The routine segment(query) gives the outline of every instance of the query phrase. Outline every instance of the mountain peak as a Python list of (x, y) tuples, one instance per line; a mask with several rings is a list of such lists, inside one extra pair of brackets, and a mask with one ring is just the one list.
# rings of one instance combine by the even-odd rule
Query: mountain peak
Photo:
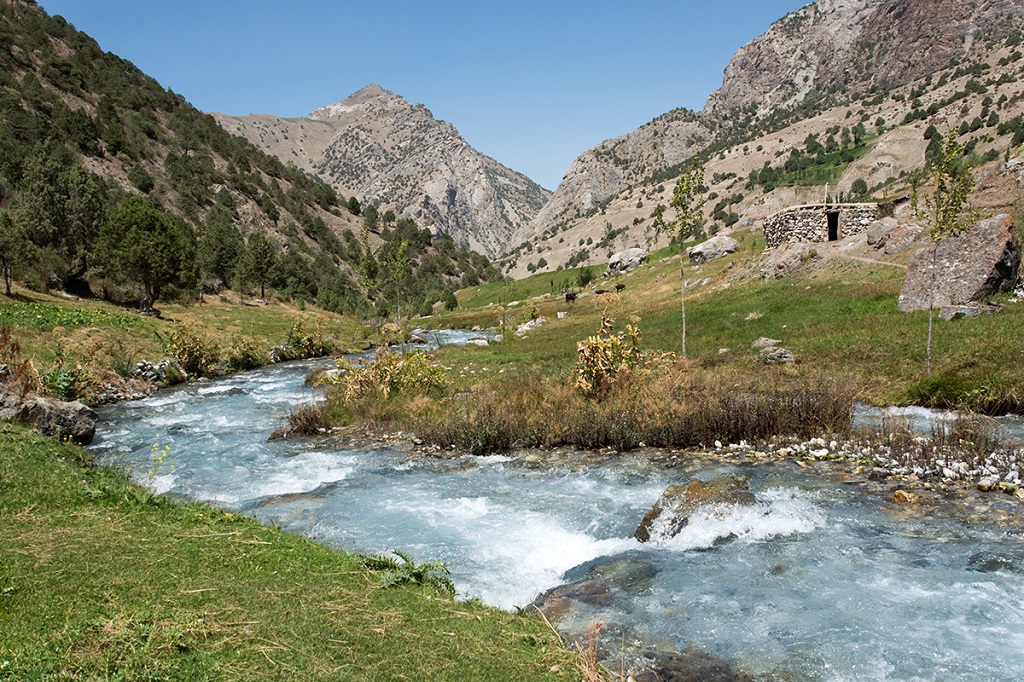
[(351, 103), (363, 102), (375, 99), (399, 97), (394, 93), (387, 90), (378, 84), (371, 83), (349, 96), (345, 101)]
[(273, 155), (292, 161), (345, 195), (355, 196), (362, 202), (395, 209), (400, 216), (412, 218), (422, 227), (443, 232), (485, 254), (495, 256), (507, 249), (511, 235), (532, 219), (551, 194), (523, 176), (472, 149), (451, 123), (436, 120), (423, 104), (409, 104), (403, 97), (372, 83), (339, 102), (315, 110), (304, 119), (280, 119), (268, 116), (216, 117), (230, 132), (243, 136)]
[(377, 105), (404, 107), (409, 104), (400, 96), (387, 90), (375, 83), (371, 83), (339, 102), (317, 109), (306, 117), (315, 120), (326, 120), (338, 117), (370, 106)]

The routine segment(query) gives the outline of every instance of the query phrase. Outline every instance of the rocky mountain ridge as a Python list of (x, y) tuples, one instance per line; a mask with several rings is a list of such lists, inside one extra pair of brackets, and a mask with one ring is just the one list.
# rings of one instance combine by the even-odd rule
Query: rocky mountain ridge
[[(870, 135), (885, 133), (833, 183), (833, 192), (848, 192), (854, 180), (861, 177), (873, 188), (891, 182), (923, 164), (927, 140), (921, 135), (930, 124), (943, 129), (1000, 109), (996, 119), (1017, 113), (1021, 27), (1024, 23), (1024, 4), (1017, 0), (819, 0), (775, 22), (764, 34), (738, 50), (725, 72), (721, 88), (710, 95), (702, 112), (675, 111), (581, 154), (573, 163), (550, 201), (530, 224), (518, 233), (506, 265), (513, 276), (526, 275), (525, 253), (542, 253), (547, 268), (596, 262), (618, 234), (622, 247), (642, 243), (654, 204), (667, 204), (678, 165), (697, 152), (706, 160), (707, 175), (713, 196), (729, 190), (728, 210), (763, 215), (806, 193), (799, 187), (783, 187), (767, 192), (737, 192), (748, 175), (766, 164), (778, 165), (811, 134), (823, 140), (860, 122)], [(994, 128), (970, 125), (985, 151), (995, 148)], [(827, 189), (807, 187), (822, 198)]]
[(493, 256), (503, 251), (512, 233), (528, 223), (548, 200), (550, 193), (523, 175), (510, 170), (472, 148), (452, 124), (435, 119), (424, 104), (409, 104), (404, 98), (372, 84), (340, 102), (320, 108), (303, 119), (287, 119), (266, 115), (234, 117), (214, 113), (216, 120), (228, 131), (246, 138), (259, 147), (316, 175), (343, 194), (355, 196), (363, 203), (375, 203), (436, 232), (442, 232), (480, 252)]
[(738, 50), (724, 72), (723, 85), (710, 96), (701, 114), (726, 123), (743, 119), (743, 112), (761, 119), (779, 109), (798, 105), (812, 92), (854, 92), (898, 87), (959, 62), (980, 49), (981, 42), (1004, 39), (1024, 22), (1024, 4), (1017, 0), (818, 0), (774, 23), (765, 33)]

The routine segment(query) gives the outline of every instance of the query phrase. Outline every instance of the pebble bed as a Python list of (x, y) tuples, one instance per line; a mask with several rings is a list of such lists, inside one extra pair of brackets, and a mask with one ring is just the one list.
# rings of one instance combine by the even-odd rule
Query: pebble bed
[(886, 443), (880, 439), (864, 441), (816, 438), (803, 442), (788, 444), (778, 443), (760, 451), (745, 442), (724, 445), (716, 440), (714, 452), (722, 456), (741, 453), (758, 459), (793, 457), (806, 460), (844, 460), (858, 463), (851, 470), (852, 474), (903, 482), (911, 489), (945, 489), (975, 485), (979, 491), (1004, 493), (1024, 501), (1024, 484), (1021, 477), (1024, 449), (998, 445), (986, 454), (976, 454), (968, 449), (937, 445), (931, 437), (915, 437), (896, 443)]

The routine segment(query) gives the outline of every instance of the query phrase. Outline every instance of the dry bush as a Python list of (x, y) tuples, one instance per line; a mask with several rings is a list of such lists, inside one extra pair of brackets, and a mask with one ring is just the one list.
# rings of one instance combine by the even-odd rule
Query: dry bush
[(22, 401), (29, 393), (38, 391), (40, 384), (39, 374), (30, 358), (23, 357), (20, 344), (14, 337), (10, 327), (2, 326), (0, 330), (0, 365), (6, 366), (6, 371), (0, 375), (0, 381), (8, 386), (17, 393)]
[(654, 374), (634, 367), (618, 371), (599, 400), (585, 397), (575, 387), (554, 381), (524, 380), (484, 388), (440, 401), (434, 409), (424, 409), (416, 416), (415, 429), (426, 441), (446, 447), (451, 446), (480, 455), (525, 446), (572, 446), (587, 449), (610, 447), (624, 452), (643, 445), (665, 447), (705, 447), (716, 440), (762, 442), (776, 436), (814, 437), (826, 433), (848, 433), (854, 395), (845, 384), (814, 379), (783, 385), (740, 385), (688, 370), (685, 364), (678, 364), (668, 370)]
[(387, 400), (391, 395), (406, 392), (440, 392), (449, 387), (449, 381), (445, 369), (432, 363), (429, 357), (425, 353), (416, 351), (403, 354), (390, 352), (385, 348), (380, 348), (377, 352), (373, 361), (369, 364), (362, 361), (358, 367), (341, 360), (338, 366), (347, 371), (338, 378), (329, 382), (343, 387), (344, 400), (349, 403), (372, 397)]
[(301, 404), (289, 414), (288, 421), (291, 432), (304, 435), (313, 435), (321, 432), (329, 426), (325, 417), (324, 403)]

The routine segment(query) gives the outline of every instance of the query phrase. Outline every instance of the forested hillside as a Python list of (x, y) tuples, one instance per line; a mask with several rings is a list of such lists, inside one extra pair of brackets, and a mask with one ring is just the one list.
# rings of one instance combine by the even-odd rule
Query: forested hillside
[(161, 299), (196, 299), (203, 284), (209, 291), (230, 287), (246, 295), (277, 295), (316, 304), (331, 311), (364, 314), (427, 312), (460, 284), (498, 277), (486, 259), (392, 214), (337, 195), (330, 187), (227, 132), (177, 94), (160, 86), (129, 62), (103, 50), (93, 39), (26, 0), (0, 0), (0, 263), (8, 292), (13, 279), (37, 290), (48, 288), (150, 307)]

